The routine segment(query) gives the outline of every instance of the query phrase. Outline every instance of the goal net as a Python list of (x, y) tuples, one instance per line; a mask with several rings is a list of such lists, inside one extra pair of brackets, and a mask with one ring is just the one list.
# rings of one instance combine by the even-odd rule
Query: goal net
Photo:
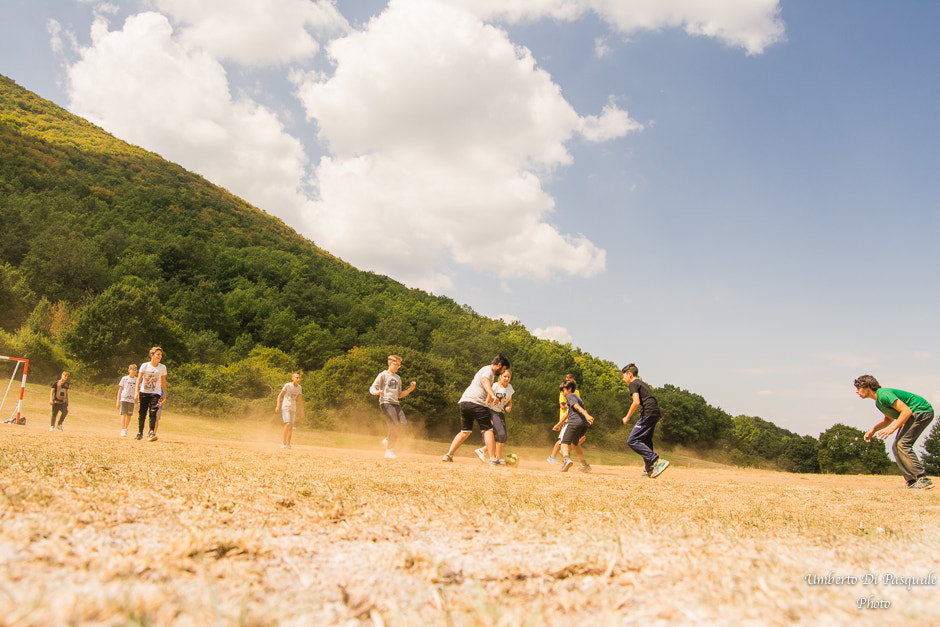
[(4, 415), (3, 410), (7, 400), (7, 397), (19, 371), (22, 370), (18, 400), (14, 411), (11, 417), (7, 422), (13, 422), (17, 424), (21, 424), (25, 422), (25, 417), (22, 416), (22, 406), (26, 383), (29, 360), (24, 358), (10, 357), (0, 355), (0, 362), (13, 362), (13, 369), (9, 380), (0, 403), (0, 416)]

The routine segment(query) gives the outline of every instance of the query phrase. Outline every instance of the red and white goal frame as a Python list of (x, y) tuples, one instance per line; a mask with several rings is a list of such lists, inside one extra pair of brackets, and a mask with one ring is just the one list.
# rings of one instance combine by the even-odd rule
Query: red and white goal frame
[(21, 415), (29, 361), (28, 359), (0, 355), (0, 361), (11, 361), (15, 362), (14, 369), (9, 382), (4, 393), (2, 400), (0, 400), (0, 415), (2, 415), (2, 408), (6, 400), (9, 391), (16, 376), (18, 369), (22, 363), (23, 369), (20, 387), (19, 397), (14, 415), (15, 420), (18, 424)]

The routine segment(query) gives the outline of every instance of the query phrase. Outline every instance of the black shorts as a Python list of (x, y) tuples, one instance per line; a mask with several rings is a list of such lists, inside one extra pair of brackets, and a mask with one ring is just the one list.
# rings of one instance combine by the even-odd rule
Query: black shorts
[(561, 443), (570, 445), (578, 443), (582, 437), (586, 435), (588, 425), (572, 425), (568, 424)]
[(481, 431), (487, 431), (493, 429), (490, 412), (490, 409), (486, 406), (470, 402), (461, 402), (459, 406), (461, 422), (461, 432), (472, 432), (475, 421), (480, 425)]

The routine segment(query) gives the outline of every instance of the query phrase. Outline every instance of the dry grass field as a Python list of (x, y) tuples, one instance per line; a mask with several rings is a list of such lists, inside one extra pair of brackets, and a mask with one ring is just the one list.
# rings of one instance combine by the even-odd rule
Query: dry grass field
[(29, 389), (26, 426), (0, 425), (0, 625), (703, 625), (939, 625), (940, 490), (924, 492), (899, 489), (901, 478), (812, 476), (708, 467), (681, 460), (657, 480), (641, 479), (639, 458), (625, 457), (629, 465), (596, 465), (594, 474), (560, 473), (543, 461), (547, 451), (516, 449), (524, 461), (518, 469), (484, 468), (465, 444), (453, 465), (438, 461), (446, 445), (417, 441), (395, 461), (382, 460), (378, 439), (299, 431), (292, 450), (281, 450), (276, 423), (207, 421), (166, 411), (158, 443), (118, 437), (112, 404), (75, 393), (64, 432), (49, 433), (43, 387)]

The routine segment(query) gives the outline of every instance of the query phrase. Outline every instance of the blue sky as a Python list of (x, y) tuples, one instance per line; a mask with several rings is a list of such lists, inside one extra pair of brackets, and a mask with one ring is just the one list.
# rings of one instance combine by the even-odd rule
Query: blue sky
[(0, 7), (0, 73), (129, 141), (153, 150), (238, 194), (350, 262), (469, 305), (483, 315), (518, 319), (536, 335), (571, 343), (619, 365), (635, 360), (647, 382), (688, 388), (730, 413), (761, 416), (793, 431), (816, 436), (838, 421), (865, 429), (878, 421), (872, 403), (857, 398), (850, 382), (864, 372), (940, 404), (940, 352), (934, 327), (938, 301), (933, 244), (940, 228), (940, 163), (938, 2), (734, 0), (708, 4), (689, 0), (411, 0), (339, 2), (224, 0), (88, 2), (57, 0), (5, 0)]

